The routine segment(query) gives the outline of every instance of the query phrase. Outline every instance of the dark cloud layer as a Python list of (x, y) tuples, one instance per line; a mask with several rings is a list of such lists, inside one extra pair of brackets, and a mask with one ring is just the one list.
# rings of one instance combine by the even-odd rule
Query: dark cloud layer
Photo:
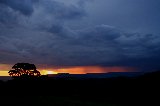
[(2, 0), (0, 2), (0, 59), (0, 63), (5, 63), (10, 64), (18, 62), (31, 62), (37, 64), (46, 64), (56, 66), (90, 66), (94, 65), (103, 66), (125, 66), (136, 67), (142, 69), (147, 69), (159, 68), (158, 65), (160, 60), (159, 56), (160, 52), (160, 47), (158, 46), (160, 43), (160, 39), (159, 35), (150, 34), (132, 33), (121, 30), (112, 26), (106, 25), (98, 25), (77, 30), (73, 30), (65, 23), (71, 20), (78, 20), (86, 16), (86, 13), (81, 3), (77, 5), (66, 5), (57, 1), (53, 0)]
[(20, 12), (25, 15), (31, 15), (33, 11), (33, 3), (39, 1), (37, 0), (0, 0), (0, 3), (5, 5), (15, 10)]

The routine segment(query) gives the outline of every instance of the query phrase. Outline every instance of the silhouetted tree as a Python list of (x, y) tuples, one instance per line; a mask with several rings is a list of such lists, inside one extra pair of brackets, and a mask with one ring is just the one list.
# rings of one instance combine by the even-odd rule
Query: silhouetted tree
[(19, 63), (15, 64), (12, 68), (13, 69), (8, 72), (10, 76), (14, 76), (12, 77), (17, 76), (27, 75), (30, 76), (40, 76), (41, 75), (39, 71), (37, 70), (35, 65), (34, 64), (24, 63)]
[(10, 76), (20, 76), (22, 74), (17, 70), (11, 70), (8, 72)]

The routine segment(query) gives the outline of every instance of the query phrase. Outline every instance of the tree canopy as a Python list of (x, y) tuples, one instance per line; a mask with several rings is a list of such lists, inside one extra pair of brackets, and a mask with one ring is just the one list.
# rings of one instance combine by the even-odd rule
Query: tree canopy
[(13, 69), (8, 72), (10, 76), (20, 76), (24, 75), (33, 76), (40, 76), (41, 75), (39, 71), (37, 70), (35, 65), (34, 64), (24, 63), (19, 63), (15, 64), (12, 68)]

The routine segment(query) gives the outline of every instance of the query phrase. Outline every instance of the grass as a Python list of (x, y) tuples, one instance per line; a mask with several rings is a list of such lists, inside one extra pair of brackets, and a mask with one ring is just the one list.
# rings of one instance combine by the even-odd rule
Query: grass
[[(10, 105), (25, 106), (120, 106), (118, 105), (110, 104), (103, 102), (104, 103), (100, 102), (92, 101), (84, 100), (80, 100), (73, 98), (63, 97), (47, 96), (9, 96), (5, 97), (9, 100), (3, 104), (8, 105), (12, 106)], [(2, 103), (3, 99), (2, 101), (1, 99), (1, 105)], [(4, 100), (4, 97), (3, 98)]]

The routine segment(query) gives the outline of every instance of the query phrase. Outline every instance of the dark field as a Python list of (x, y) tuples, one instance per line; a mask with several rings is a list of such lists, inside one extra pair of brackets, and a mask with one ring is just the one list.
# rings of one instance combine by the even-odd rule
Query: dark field
[[(34, 106), (32, 105), (39, 106), (118, 106), (120, 105), (105, 103), (107, 102), (100, 102), (94, 101), (82, 100), (74, 98), (66, 97), (50, 96), (8, 96), (4, 97), (3, 98), (3, 102), (2, 100), (1, 104), (6, 105), (27, 106)], [(6, 100), (10, 100), (7, 102)], [(4, 99), (4, 98), (7, 99), (5, 100)]]
[(142, 76), (132, 78), (124, 77), (105, 79), (87, 79), (83, 80), (83, 79), (79, 80), (79, 79), (66, 79), (61, 78), (61, 79), (38, 78), (19, 78), (5, 82), (1, 81), (0, 85), (1, 97), (1, 104), (5, 104), (14, 105), (14, 104), (24, 106), (30, 106), (32, 105), (37, 106), (41, 105), (42, 106), (125, 106), (123, 105), (129, 106), (133, 105), (134, 106), (150, 104), (156, 104), (155, 106), (159, 105), (160, 104), (159, 99), (159, 89), (160, 73), (159, 71), (157, 72), (149, 73)]

